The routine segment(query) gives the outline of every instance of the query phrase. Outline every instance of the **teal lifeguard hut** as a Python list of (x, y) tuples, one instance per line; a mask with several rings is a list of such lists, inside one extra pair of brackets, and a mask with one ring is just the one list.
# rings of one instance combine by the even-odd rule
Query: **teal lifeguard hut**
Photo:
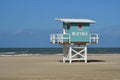
[(63, 45), (63, 63), (66, 63), (64, 62), (69, 61), (69, 63), (70, 63), (75, 60), (84, 60), (86, 64), (87, 62), (87, 45), (92, 44), (97, 44), (98, 42), (98, 38), (99, 40), (98, 34), (91, 34), (90, 31), (90, 24), (95, 24), (95, 21), (88, 19), (76, 19), (60, 18), (56, 18), (54, 19), (62, 22), (63, 22), (63, 33), (59, 34), (51, 34), (50, 37), (50, 42), (53, 44), (58, 44)]

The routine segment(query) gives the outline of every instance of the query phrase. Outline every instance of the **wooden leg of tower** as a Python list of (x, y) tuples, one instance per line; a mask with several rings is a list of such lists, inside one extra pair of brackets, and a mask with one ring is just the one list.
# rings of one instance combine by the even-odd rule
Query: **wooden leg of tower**
[(69, 63), (73, 62), (72, 61), (72, 48), (71, 50), (72, 47), (70, 45), (69, 50)]
[(65, 58), (63, 56), (63, 63), (65, 63)]
[(63, 45), (63, 63), (65, 63), (65, 45)]
[(87, 63), (87, 46), (85, 46), (85, 63)]

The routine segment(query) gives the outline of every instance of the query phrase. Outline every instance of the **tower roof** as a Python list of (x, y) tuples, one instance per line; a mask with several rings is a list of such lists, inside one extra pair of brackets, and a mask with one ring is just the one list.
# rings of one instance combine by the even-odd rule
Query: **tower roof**
[(68, 18), (55, 18), (55, 20), (56, 20), (67, 23), (89, 23), (93, 24), (97, 22), (89, 19), (76, 19), (70, 18), (72, 19)]

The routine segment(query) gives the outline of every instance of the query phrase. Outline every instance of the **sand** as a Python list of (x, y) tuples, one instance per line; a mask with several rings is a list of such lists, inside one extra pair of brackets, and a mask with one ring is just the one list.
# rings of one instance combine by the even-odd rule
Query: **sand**
[(8, 56), (0, 57), (0, 80), (120, 80), (120, 55), (88, 55), (88, 63), (86, 64), (82, 62), (73, 62), (72, 64), (66, 63), (61, 63), (62, 57), (61, 55), (48, 55), (46, 56)]

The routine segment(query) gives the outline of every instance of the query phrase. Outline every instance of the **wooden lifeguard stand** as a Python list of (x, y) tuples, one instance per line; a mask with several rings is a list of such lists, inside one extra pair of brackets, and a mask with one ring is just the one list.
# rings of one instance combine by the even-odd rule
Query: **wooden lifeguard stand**
[(70, 64), (73, 60), (84, 60), (86, 64), (87, 62), (87, 45), (91, 44), (95, 44), (98, 43), (98, 34), (90, 34), (89, 28), (90, 24), (94, 24), (95, 22), (95, 21), (87, 19), (73, 19), (59, 18), (54, 19), (62, 22), (63, 22), (63, 33), (61, 34), (51, 34), (50, 37), (50, 42), (53, 44), (58, 44), (63, 45), (63, 63), (66, 63), (64, 62), (69, 61)]

